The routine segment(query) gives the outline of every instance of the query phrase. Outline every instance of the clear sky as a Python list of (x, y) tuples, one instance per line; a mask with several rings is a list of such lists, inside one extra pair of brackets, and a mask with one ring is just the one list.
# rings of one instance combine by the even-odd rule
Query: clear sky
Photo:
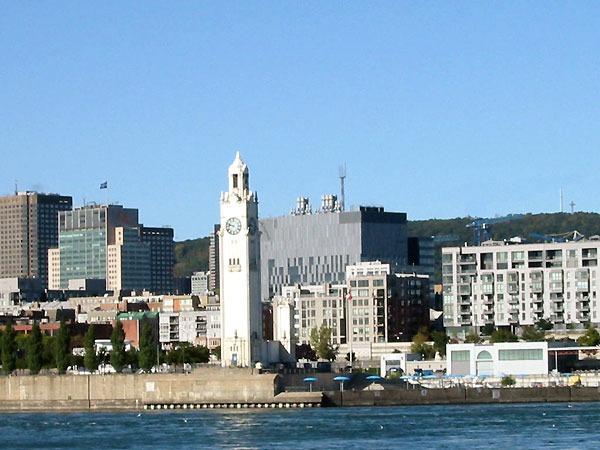
[(106, 202), (106, 191), (98, 189), (101, 182), (108, 181), (110, 200), (139, 209), (141, 221), (148, 226), (173, 225), (177, 240), (207, 236), (219, 218), (219, 194), (226, 189), (226, 171), (238, 150), (250, 168), (252, 189), (259, 191), (261, 217), (287, 215), (301, 194), (317, 207), (323, 194), (339, 192), (338, 166), (347, 163), (346, 205), (379, 205), (390, 211), (405, 211), (410, 219), (448, 218), (468, 215), (486, 217), (511, 213), (558, 211), (560, 187), (564, 188), (565, 210), (573, 200), (577, 211), (598, 211), (598, 173), (600, 151), (600, 1), (578, 1), (272, 1), (268, 2), (136, 1), (0, 1), (0, 195), (13, 192), (15, 178), (20, 188), (72, 195), (77, 206), (86, 201)]

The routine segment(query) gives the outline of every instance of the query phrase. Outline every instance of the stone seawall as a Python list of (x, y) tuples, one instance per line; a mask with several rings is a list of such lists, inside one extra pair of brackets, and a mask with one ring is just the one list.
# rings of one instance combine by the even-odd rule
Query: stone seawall
[(150, 405), (160, 405), (164, 408), (204, 406), (227, 407), (252, 407), (294, 404), (310, 406), (319, 406), (322, 397), (323, 406), (371, 406), (500, 403), (600, 401), (600, 388), (574, 387), (504, 388), (471, 388), (457, 387), (442, 389), (405, 389), (341, 391), (283, 393), (282, 378), (273, 374), (256, 374), (249, 370), (221, 369), (202, 369), (189, 374), (136, 374), (83, 376), (79, 375), (19, 376), (0, 376), (0, 411), (23, 411), (116, 410), (141, 409)]
[(272, 374), (253, 374), (251, 370), (205, 369), (186, 374), (142, 374), (104, 375), (4, 376), (0, 377), (0, 411), (63, 410), (104, 409), (141, 409), (146, 404), (251, 403), (272, 402), (280, 389), (277, 376)]
[(330, 391), (324, 393), (324, 406), (377, 406), (410, 405), (454, 404), (509, 403), (558, 402), (600, 401), (600, 388), (572, 387), (509, 388), (471, 388), (456, 387), (444, 389), (403, 389), (368, 391)]

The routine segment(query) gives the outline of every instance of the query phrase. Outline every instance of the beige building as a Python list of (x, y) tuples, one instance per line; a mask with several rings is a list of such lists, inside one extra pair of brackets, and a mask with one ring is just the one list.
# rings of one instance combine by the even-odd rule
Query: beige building
[(0, 198), (0, 278), (38, 278), (42, 281), (42, 285), (46, 286), (48, 275), (48, 249), (58, 245), (58, 212), (71, 209), (72, 203), (72, 198), (55, 194), (45, 194), (27, 191)]

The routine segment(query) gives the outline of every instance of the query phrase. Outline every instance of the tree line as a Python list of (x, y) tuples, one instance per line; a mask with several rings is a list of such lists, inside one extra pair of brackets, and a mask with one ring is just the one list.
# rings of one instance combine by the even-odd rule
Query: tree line
[(64, 374), (69, 366), (83, 366), (92, 374), (103, 364), (110, 363), (117, 373), (122, 372), (123, 368), (128, 365), (149, 371), (157, 364), (166, 363), (170, 364), (201, 363), (209, 362), (210, 350), (202, 346), (193, 346), (184, 344), (178, 348), (168, 351), (160, 350), (156, 344), (150, 323), (142, 321), (139, 349), (132, 348), (126, 351), (125, 334), (121, 321), (117, 321), (112, 331), (110, 339), (112, 350), (107, 353), (103, 348), (97, 353), (95, 343), (95, 326), (91, 324), (83, 338), (84, 356), (73, 355), (71, 351), (74, 341), (81, 342), (81, 336), (71, 337), (69, 324), (62, 322), (56, 336), (48, 336), (43, 334), (38, 324), (34, 324), (30, 334), (17, 334), (9, 318), (0, 337), (0, 356), (3, 374), (10, 374), (17, 369), (28, 369), (30, 374), (34, 375), (48, 369), (57, 369), (59, 374)]

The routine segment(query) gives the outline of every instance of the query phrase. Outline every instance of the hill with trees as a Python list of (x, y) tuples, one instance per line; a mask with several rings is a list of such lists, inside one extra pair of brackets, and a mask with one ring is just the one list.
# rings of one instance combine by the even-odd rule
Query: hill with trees
[[(576, 230), (587, 237), (600, 234), (600, 214), (579, 212), (574, 214), (566, 213), (528, 214), (520, 219), (489, 225), (490, 238), (494, 240), (503, 240), (518, 236), (525, 238), (529, 242), (539, 242), (539, 240), (531, 237), (531, 233), (546, 235), (568, 233)], [(408, 236), (442, 236), (455, 235), (459, 238), (455, 241), (440, 243), (436, 255), (436, 270), (439, 266), (440, 248), (444, 246), (454, 246), (468, 244), (473, 245), (473, 229), (466, 226), (475, 219), (470, 217), (465, 218), (420, 220), (416, 221), (408, 221)], [(190, 276), (195, 271), (208, 271), (208, 257), (209, 237), (198, 238), (175, 243), (175, 266), (174, 273), (176, 277)], [(436, 276), (436, 282), (439, 282), (439, 276)]]
[(207, 271), (209, 266), (208, 261), (208, 253), (210, 237), (204, 237), (195, 239), (175, 243), (174, 254), (175, 260), (174, 277), (188, 277), (197, 271)]

